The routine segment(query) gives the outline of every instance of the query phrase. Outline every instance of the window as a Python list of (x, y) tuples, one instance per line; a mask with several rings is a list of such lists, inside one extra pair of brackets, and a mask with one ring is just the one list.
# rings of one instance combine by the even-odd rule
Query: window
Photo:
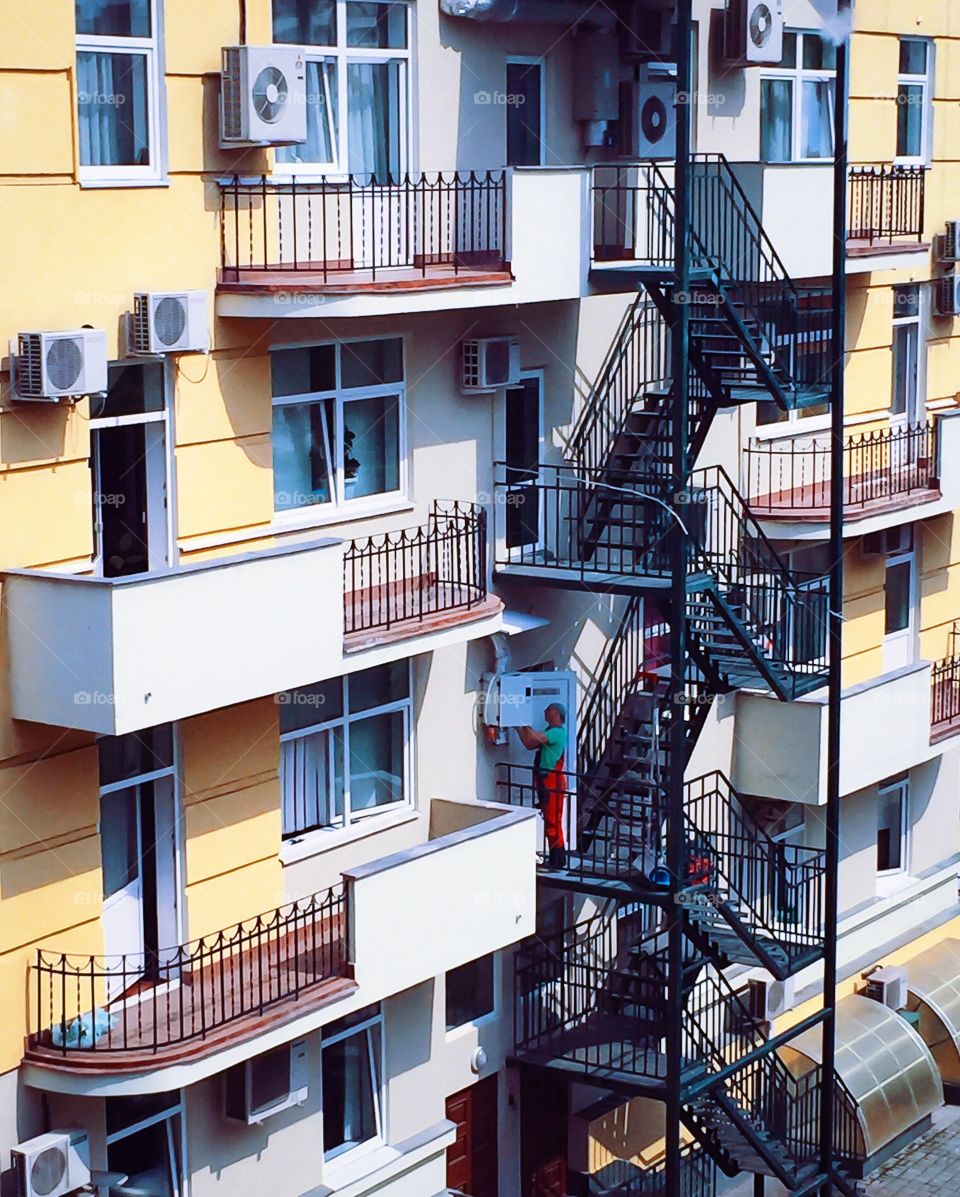
[(382, 1014), (379, 1006), (369, 1006), (326, 1026), (322, 1031), (322, 1104), (324, 1160), (330, 1161), (362, 1145), (374, 1145), (384, 1141), (382, 1079)]
[(277, 149), (277, 170), (299, 174), (348, 173), (374, 176), (384, 182), (405, 170), (407, 128), (407, 65), (409, 57), (408, 5), (396, 2), (383, 3), (364, 0), (273, 0), (273, 41), (302, 48), (307, 67), (307, 142)]
[(893, 286), (893, 384), (891, 406), (891, 417), (899, 417), (902, 422), (914, 423), (921, 419), (919, 386), (920, 336), (920, 291), (916, 284)]
[(107, 1171), (124, 1174), (129, 1178), (122, 1188), (105, 1189), (110, 1195), (137, 1192), (159, 1197), (179, 1197), (183, 1192), (182, 1163), (182, 1099), (179, 1091), (138, 1097), (108, 1098), (106, 1102), (106, 1125)]
[(446, 973), (446, 1029), (449, 1031), (463, 1025), (475, 1022), (495, 1010), (495, 979), (494, 956), (489, 954)]
[(543, 151), (544, 71), (542, 62), (529, 59), (513, 59), (506, 62), (506, 116), (507, 166), (543, 166)]
[(508, 549), (518, 549), (539, 544), (541, 539), (541, 521), (538, 485), (539, 481), (542, 433), (542, 375), (537, 374), (524, 377), (517, 386), (507, 388), (504, 396), (505, 429), (504, 452), (506, 468), (505, 479), (508, 485), (506, 496), (506, 545)]
[(903, 871), (906, 867), (906, 814), (908, 799), (908, 778), (904, 776), (881, 783), (878, 796), (877, 853), (877, 873), (889, 873)]
[(405, 488), (405, 398), (402, 339), (396, 338), (319, 345), (307, 348), (275, 350), (272, 355), (274, 504), (276, 512), (292, 512), (318, 506), (332, 512), (348, 507), (377, 505), (383, 496), (400, 496)]
[(280, 694), (282, 833), (286, 840), (314, 830), (342, 827), (410, 801), (410, 756), (412, 713), (409, 662), (401, 661)]
[(158, 61), (159, 0), (76, 0), (77, 99), (81, 181), (89, 185), (157, 181), (162, 175), (159, 132), (160, 76)]
[(930, 43), (921, 39), (905, 38), (900, 40), (897, 100), (897, 161), (923, 163), (929, 159), (932, 88), (930, 74), (932, 54)]
[(833, 157), (833, 111), (836, 61), (836, 50), (832, 43), (815, 33), (789, 31), (784, 34), (784, 51), (781, 67), (774, 73), (765, 74), (761, 81), (761, 160), (772, 163), (823, 159)]

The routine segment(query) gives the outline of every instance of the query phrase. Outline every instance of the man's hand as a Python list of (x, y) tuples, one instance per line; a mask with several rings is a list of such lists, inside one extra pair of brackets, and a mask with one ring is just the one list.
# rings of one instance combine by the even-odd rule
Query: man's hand
[(521, 726), (516, 728), (519, 739), (525, 748), (532, 750), (538, 749), (547, 743), (547, 737), (542, 733), (537, 731), (529, 726)]

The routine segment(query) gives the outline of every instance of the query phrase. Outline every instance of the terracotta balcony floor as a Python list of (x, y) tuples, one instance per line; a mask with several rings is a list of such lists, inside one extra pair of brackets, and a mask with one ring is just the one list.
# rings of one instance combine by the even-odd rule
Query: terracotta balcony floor
[[(759, 519), (817, 523), (828, 522), (830, 517), (829, 484), (819, 482), (752, 498), (749, 502), (751, 513)], [(844, 518), (849, 521), (862, 519), (892, 511), (910, 508), (939, 500), (942, 496), (939, 486), (934, 485), (892, 490), (882, 493), (882, 488), (875, 483), (867, 480), (860, 484), (854, 479), (846, 479), (845, 486)]]
[(504, 286), (514, 282), (510, 270), (499, 265), (488, 267), (475, 266), (463, 267), (456, 271), (450, 263), (427, 265), (426, 270), (416, 267), (381, 267), (374, 271), (368, 269), (323, 271), (322, 267), (309, 264), (295, 270), (288, 268), (223, 270), (217, 287), (218, 292), (260, 295), (267, 294), (346, 294), (373, 291), (408, 291), (463, 287)]
[[(409, 594), (405, 597), (392, 587), (348, 592), (344, 598), (345, 622), (344, 649), (347, 653), (426, 634), (462, 624), (478, 621), (497, 614), (502, 608), (502, 602), (493, 594), (467, 605), (471, 596), (466, 587), (453, 584), (431, 582), (426, 590), (414, 601)], [(408, 609), (422, 610), (423, 614), (405, 614)]]
[[(189, 970), (185, 966), (177, 978), (156, 985), (142, 980), (127, 987), (123, 996), (106, 1003), (104, 1009), (115, 1022), (98, 1037), (94, 1048), (58, 1048), (48, 1030), (28, 1038), (23, 1059), (65, 1072), (118, 1074), (200, 1059), (344, 997), (357, 989), (345, 960), (343, 915), (338, 915), (304, 925), (287, 934), (265, 931), (259, 947), (221, 955), (214, 963)], [(90, 985), (89, 978), (69, 976), (65, 990), (68, 1002), (78, 996), (80, 1006)]]

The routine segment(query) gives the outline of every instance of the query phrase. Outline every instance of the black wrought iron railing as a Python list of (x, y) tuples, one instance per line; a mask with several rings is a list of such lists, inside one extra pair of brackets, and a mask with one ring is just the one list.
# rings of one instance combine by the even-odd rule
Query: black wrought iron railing
[(464, 270), (504, 271), (507, 267), (507, 196), (504, 170), (401, 174), (384, 179), (368, 174), (346, 176), (344, 180), (283, 181), (263, 175), (252, 178), (233, 177), (220, 183), (222, 282), (257, 282), (256, 273), (310, 274), (326, 282), (357, 271), (375, 281), (379, 271), (396, 268), (418, 270), (424, 278), (431, 268), (444, 268), (456, 274)]
[(876, 165), (850, 167), (848, 178), (848, 241), (876, 244), (890, 244), (900, 241), (922, 242), (924, 228), (926, 167), (922, 166)]
[(639, 596), (631, 596), (627, 601), (615, 634), (606, 640), (578, 714), (578, 768), (582, 771), (595, 767), (602, 758), (628, 698), (636, 691), (644, 659), (643, 601)]
[(238, 1019), (260, 1015), (282, 1002), (300, 1000), (321, 983), (347, 974), (345, 894), (339, 886), (289, 904), (194, 941), (153, 952), (108, 956), (79, 956), (40, 949), (29, 971), (35, 1021), (27, 1047), (67, 1055), (75, 1051), (157, 1053), (193, 1039), (202, 1039)]
[(346, 634), (375, 629), (387, 629), (408, 621), (419, 621), (442, 612), (473, 609), (487, 598), (487, 549), (486, 512), (475, 503), (434, 501), (428, 524), (350, 541), (344, 557), (344, 629)]
[[(846, 510), (858, 511), (872, 504), (908, 499), (917, 492), (936, 488), (938, 477), (937, 423), (932, 421), (885, 428), (847, 436), (844, 440), (843, 499)], [(829, 512), (832, 470), (830, 437), (805, 437), (801, 435), (786, 441), (754, 441), (744, 452), (750, 508), (769, 516)]]
[[(665, 1164), (642, 1168), (628, 1160), (615, 1160), (584, 1178), (585, 1190), (589, 1197), (671, 1197), (667, 1190)], [(679, 1197), (715, 1197), (717, 1180), (717, 1166), (707, 1152), (694, 1143), (687, 1143), (681, 1146), (681, 1169)]]
[(822, 850), (775, 841), (758, 823), (725, 776), (718, 770), (687, 782), (685, 808), (688, 839), (699, 846), (706, 860), (707, 877), (702, 896), (705, 901), (727, 900), (736, 910), (736, 917), (749, 923), (749, 932), (775, 942), (786, 954), (792, 965), (822, 946), (824, 915), (826, 859)]
[(960, 655), (951, 655), (934, 663), (931, 672), (931, 737), (935, 740), (960, 732)]

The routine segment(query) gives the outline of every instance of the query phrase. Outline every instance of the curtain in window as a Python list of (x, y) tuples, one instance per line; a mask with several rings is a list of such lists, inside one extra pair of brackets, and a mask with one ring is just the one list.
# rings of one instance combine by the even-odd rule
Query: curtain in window
[(343, 741), (339, 734), (328, 730), (283, 742), (281, 749), (281, 782), (283, 835), (288, 836), (316, 828), (335, 825), (343, 820)]
[(792, 120), (793, 82), (787, 79), (763, 79), (761, 87), (761, 156), (763, 161), (774, 163), (791, 161), (792, 156)]
[(370, 176), (381, 182), (387, 182), (399, 174), (400, 147), (399, 142), (400, 121), (399, 117), (400, 67), (397, 62), (380, 63), (350, 63), (347, 67), (347, 110), (350, 173)]
[(77, 54), (78, 108), (81, 164), (90, 166), (149, 164), (146, 61), (145, 56), (82, 51)]
[(273, 432), (274, 506), (279, 511), (332, 502), (334, 496), (332, 429), (332, 405), (330, 401), (276, 406), (273, 413)]
[(803, 158), (830, 158), (833, 154), (833, 98), (834, 90), (832, 81), (804, 81), (802, 100), (802, 139), (801, 154)]
[(307, 111), (307, 141), (302, 144), (278, 147), (277, 158), (278, 162), (320, 164), (333, 164), (337, 157), (337, 80), (335, 64), (332, 59), (321, 61), (307, 61), (306, 67)]

